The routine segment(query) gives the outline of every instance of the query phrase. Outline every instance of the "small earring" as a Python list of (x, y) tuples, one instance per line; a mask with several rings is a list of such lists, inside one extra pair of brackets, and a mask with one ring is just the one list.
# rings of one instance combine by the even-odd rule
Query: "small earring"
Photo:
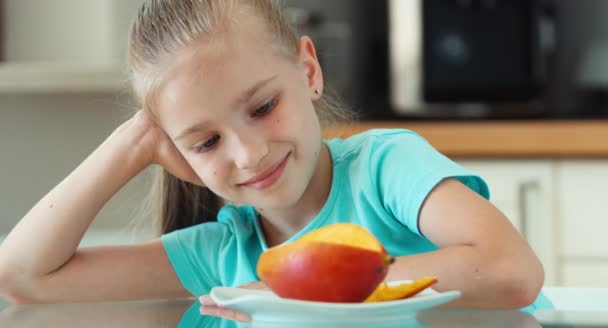
[(318, 89), (315, 89), (315, 93), (318, 95), (322, 94), (321, 93), (320, 89), (316, 88)]

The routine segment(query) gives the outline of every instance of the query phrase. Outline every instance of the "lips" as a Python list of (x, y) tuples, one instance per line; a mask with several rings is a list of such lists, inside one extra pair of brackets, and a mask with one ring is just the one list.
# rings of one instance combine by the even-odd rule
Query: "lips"
[(274, 184), (281, 176), (287, 163), (287, 161), (291, 153), (288, 153), (282, 160), (271, 167), (267, 170), (258, 175), (253, 178), (248, 180), (239, 186), (249, 187), (255, 189), (264, 189)]

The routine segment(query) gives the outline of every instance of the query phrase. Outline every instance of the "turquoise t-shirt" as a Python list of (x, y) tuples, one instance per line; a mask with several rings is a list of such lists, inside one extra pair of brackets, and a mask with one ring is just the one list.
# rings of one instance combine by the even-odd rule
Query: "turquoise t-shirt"
[[(364, 132), (346, 139), (333, 139), (325, 142), (330, 150), (333, 164), (333, 179), (328, 199), (318, 215), (303, 229), (286, 242), (292, 242), (304, 234), (320, 227), (340, 222), (350, 222), (363, 226), (377, 237), (392, 256), (401, 256), (433, 251), (439, 249), (421, 234), (418, 227), (418, 215), (424, 201), (434, 187), (447, 178), (455, 178), (485, 198), (489, 198), (488, 187), (483, 180), (438, 152), (423, 138), (408, 130), (378, 130)], [(169, 259), (184, 287), (194, 295), (207, 295), (213, 286), (236, 286), (259, 280), (256, 273), (256, 266), (259, 256), (267, 247), (258, 219), (258, 212), (251, 206), (225, 206), (218, 213), (218, 222), (206, 223), (173, 232), (161, 238)], [(551, 307), (550, 303), (541, 295), (529, 309)]]

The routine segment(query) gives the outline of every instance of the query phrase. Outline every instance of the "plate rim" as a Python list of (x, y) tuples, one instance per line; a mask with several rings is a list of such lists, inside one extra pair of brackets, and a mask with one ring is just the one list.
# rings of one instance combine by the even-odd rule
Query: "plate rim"
[(323, 306), (329, 309), (336, 309), (379, 308), (389, 307), (393, 305), (399, 305), (411, 303), (417, 303), (425, 300), (437, 298), (447, 298), (455, 296), (453, 299), (459, 298), (462, 294), (460, 290), (452, 290), (440, 292), (433, 290), (435, 293), (423, 295), (417, 295), (409, 298), (389, 301), (364, 303), (365, 302), (355, 303), (323, 302), (321, 301), (312, 301), (282, 298), (271, 291), (263, 291), (272, 294), (268, 296), (264, 295), (259, 295), (259, 290), (257, 295), (247, 295), (239, 296), (225, 302), (219, 302), (214, 295), (217, 289), (236, 289), (245, 290), (247, 289), (236, 287), (226, 287), (218, 286), (211, 290), (210, 295), (217, 304), (221, 306), (227, 306), (244, 302), (254, 301), (262, 299), (266, 301), (276, 302), (284, 304), (307, 306)]

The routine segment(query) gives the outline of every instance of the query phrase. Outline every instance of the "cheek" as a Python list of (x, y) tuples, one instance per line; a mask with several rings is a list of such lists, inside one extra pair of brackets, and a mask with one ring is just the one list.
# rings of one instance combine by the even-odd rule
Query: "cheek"
[(230, 181), (229, 176), (229, 170), (226, 168), (229, 166), (223, 164), (218, 161), (205, 161), (198, 159), (193, 161), (189, 161), (194, 170), (204, 183), (208, 187), (214, 191), (217, 190), (221, 190), (225, 188), (225, 184)]
[(298, 109), (299, 111), (294, 123), (296, 125), (293, 127), (294, 131), (299, 131), (302, 136), (309, 140), (316, 139), (321, 133), (320, 128), (320, 124), (314, 107), (310, 102), (304, 106)]
[(300, 133), (303, 131), (308, 131), (305, 133), (313, 133), (316, 129), (316, 125), (318, 125), (317, 117), (313, 105), (309, 102), (310, 100), (302, 97), (302, 95), (297, 95), (299, 96), (292, 101), (284, 104), (282, 108), (280, 108), (280, 114), (275, 116), (272, 122), (273, 125), (283, 129), (286, 129), (289, 134)]

